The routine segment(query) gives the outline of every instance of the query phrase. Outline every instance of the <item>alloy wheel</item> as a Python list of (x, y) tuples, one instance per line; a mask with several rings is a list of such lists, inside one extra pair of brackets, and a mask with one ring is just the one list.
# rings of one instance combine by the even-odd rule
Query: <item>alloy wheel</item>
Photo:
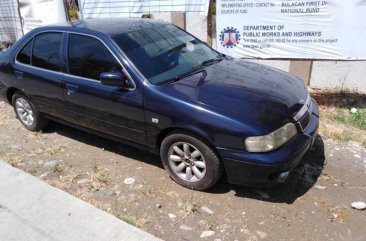
[(20, 119), (24, 124), (28, 126), (32, 126), (33, 125), (35, 120), (35, 116), (33, 111), (30, 105), (25, 99), (21, 98), (17, 98), (15, 102), (15, 108), (18, 115)]
[(186, 181), (191, 182), (197, 182), (203, 179), (206, 173), (206, 162), (202, 154), (196, 147), (189, 143), (185, 142), (176, 142), (169, 148), (168, 155), (169, 164), (172, 170), (181, 178)]

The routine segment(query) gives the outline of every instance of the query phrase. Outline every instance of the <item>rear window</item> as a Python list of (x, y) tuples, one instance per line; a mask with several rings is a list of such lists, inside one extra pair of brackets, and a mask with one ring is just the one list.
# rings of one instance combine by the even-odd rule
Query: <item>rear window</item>
[(34, 39), (33, 49), (32, 54), (32, 66), (38, 67), (50, 70), (59, 71), (61, 70), (60, 52), (62, 33), (43, 33), (38, 35)]
[(57, 71), (61, 71), (61, 67), (60, 52), (61, 45), (62, 33), (58, 32), (49, 32), (45, 33), (42, 33), (36, 36), (32, 39), (21, 49), (17, 55), (16, 60), (21, 63), (49, 70)]

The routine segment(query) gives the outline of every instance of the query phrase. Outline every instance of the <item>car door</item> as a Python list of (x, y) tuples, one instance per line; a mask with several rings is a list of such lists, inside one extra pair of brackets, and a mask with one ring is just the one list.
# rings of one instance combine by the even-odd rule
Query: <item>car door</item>
[(41, 112), (54, 116), (67, 119), (67, 114), (64, 99), (64, 86), (63, 81), (64, 75), (61, 70), (62, 69), (61, 60), (61, 47), (63, 32), (42, 32), (29, 39), (20, 49), (14, 58), (14, 62), (13, 66), (14, 72), (15, 86), (22, 91), (28, 96)]
[(107, 134), (132, 141), (144, 144), (146, 143), (144, 114), (143, 107), (143, 94), (142, 90), (133, 86), (130, 88), (123, 88), (103, 85), (100, 81), (100, 74), (104, 72), (122, 72), (122, 66), (118, 60), (100, 39), (82, 34), (70, 33), (68, 39), (67, 61), (68, 65), (68, 73), (65, 78), (65, 97), (68, 107), (69, 113), (74, 123)]

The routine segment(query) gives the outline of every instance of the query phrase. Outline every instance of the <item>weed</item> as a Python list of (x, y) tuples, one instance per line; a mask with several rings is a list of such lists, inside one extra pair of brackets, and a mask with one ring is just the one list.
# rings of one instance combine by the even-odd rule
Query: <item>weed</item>
[(103, 170), (99, 165), (95, 164), (92, 167), (92, 171), (93, 177), (95, 177), (100, 183), (104, 184), (108, 184), (109, 179), (107, 169), (103, 168)]
[(50, 155), (54, 155), (59, 152), (62, 151), (64, 151), (66, 149), (66, 145), (64, 144), (59, 144), (57, 145), (51, 146), (47, 148), (46, 147), (46, 152)]
[(58, 164), (57, 164), (53, 166), (52, 165), (51, 169), (53, 172), (54, 173), (61, 173), (63, 171), (60, 165)]
[(119, 219), (127, 223), (136, 227), (140, 227), (136, 222), (134, 218), (125, 216), (121, 214), (116, 214), (115, 216)]
[(334, 113), (329, 114), (330, 119), (342, 123), (346, 125), (351, 125), (362, 130), (366, 130), (366, 113), (362, 111), (359, 110), (355, 113), (348, 113), (348, 110), (343, 110), (345, 109), (338, 108), (336, 112)]
[(361, 143), (365, 148), (366, 146), (366, 131), (364, 130), (359, 129), (350, 125), (338, 124), (340, 122), (330, 119), (332, 118), (321, 118), (320, 126), (319, 128), (319, 132), (322, 136), (341, 142), (355, 141)]
[(37, 132), (32, 132), (32, 135), (36, 137), (38, 137), (42, 135), (42, 130), (41, 130)]
[(21, 164), (22, 160), (22, 157), (20, 156), (13, 156), (15, 157), (10, 157), (9, 162), (8, 162), (10, 165), (15, 167)]
[(366, 130), (366, 113), (364, 112), (358, 111), (355, 113), (350, 115), (349, 118), (349, 122), (353, 125), (361, 129)]
[(68, 10), (69, 15), (70, 19), (77, 19), (78, 17), (77, 13), (78, 11), (78, 7), (74, 6), (71, 6)]
[(344, 111), (342, 109), (338, 108), (336, 112), (337, 113), (331, 113), (329, 116), (331, 120), (338, 121), (336, 122), (346, 123), (346, 117)]
[(144, 185), (142, 188), (141, 192), (143, 192), (141, 193), (147, 197), (153, 197), (155, 192), (155, 190), (151, 187), (153, 186), (148, 185)]
[(199, 204), (198, 201), (195, 200), (193, 196), (191, 196), (188, 200), (182, 203), (179, 203), (178, 205), (181, 209), (181, 210), (187, 214), (189, 214), (197, 212)]

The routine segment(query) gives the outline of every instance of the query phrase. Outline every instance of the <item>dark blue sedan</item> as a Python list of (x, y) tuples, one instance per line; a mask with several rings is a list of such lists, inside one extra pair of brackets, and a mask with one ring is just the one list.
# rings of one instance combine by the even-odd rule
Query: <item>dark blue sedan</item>
[(299, 162), (312, 144), (318, 128), (319, 114), (317, 105), (310, 96), (304, 83), (299, 79), (287, 73), (262, 65), (225, 56), (212, 49), (198, 39), (173, 25), (159, 21), (132, 19), (108, 19), (104, 20), (88, 20), (43, 27), (31, 31), (18, 41), (7, 52), (0, 54), (0, 95), (12, 105), (19, 120), (29, 131), (38, 131), (45, 127), (49, 119), (57, 121), (123, 142), (160, 153), (164, 166), (173, 180), (186, 187), (202, 191), (213, 186), (225, 172), (229, 182), (252, 186), (267, 186), (285, 181), (291, 171)]

